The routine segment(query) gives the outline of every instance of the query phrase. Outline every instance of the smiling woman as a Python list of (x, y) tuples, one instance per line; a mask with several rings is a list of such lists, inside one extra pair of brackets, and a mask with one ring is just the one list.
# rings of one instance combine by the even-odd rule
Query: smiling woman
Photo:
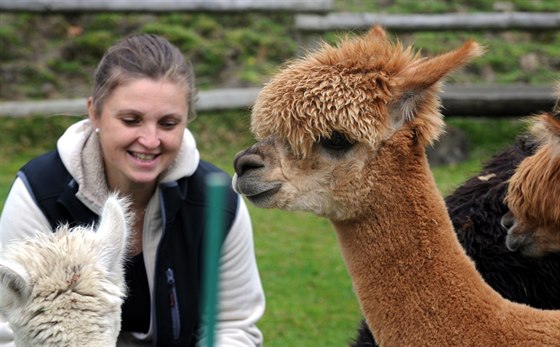
[[(95, 72), (93, 94), (88, 99), (88, 118), (71, 125), (59, 139), (56, 150), (33, 159), (20, 170), (7, 198), (0, 220), (0, 249), (19, 240), (55, 230), (58, 224), (90, 225), (98, 221), (103, 203), (112, 192), (116, 191), (129, 198), (134, 222), (131, 234), (132, 245), (125, 271), (128, 294), (122, 306), (122, 331), (118, 339), (130, 346), (143, 345), (152, 339), (155, 345), (176, 346), (193, 346), (204, 343), (207, 335), (201, 331), (203, 313), (200, 305), (203, 249), (204, 213), (208, 201), (203, 185), (209, 175), (223, 171), (201, 159), (194, 138), (185, 125), (195, 116), (193, 106), (196, 96), (192, 67), (179, 50), (165, 39), (154, 35), (138, 35), (124, 38), (106, 52)], [(251, 222), (245, 202), (229, 188), (223, 208), (227, 228), (220, 242), (222, 246), (220, 300), (215, 334), (217, 343), (233, 346), (257, 346), (262, 344), (262, 335), (256, 324), (264, 312), (264, 296), (255, 260)], [(11, 332), (0, 331), (1, 336), (10, 336)]]
[[(138, 79), (132, 80), (116, 89), (106, 100), (101, 111), (96, 113), (92, 97), (88, 101), (89, 118), (97, 133), (103, 154), (107, 182), (110, 189), (118, 189), (124, 192), (137, 195), (136, 205), (143, 210), (157, 183), (157, 177), (170, 166), (180, 150), (187, 118), (188, 106), (184, 96), (184, 91), (174, 83), (164, 80)], [(145, 192), (142, 197), (137, 192)]]

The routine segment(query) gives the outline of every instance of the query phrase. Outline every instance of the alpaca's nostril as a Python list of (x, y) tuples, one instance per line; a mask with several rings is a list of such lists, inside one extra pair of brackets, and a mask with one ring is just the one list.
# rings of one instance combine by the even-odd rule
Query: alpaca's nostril
[(265, 165), (262, 157), (256, 154), (246, 154), (240, 153), (242, 154), (237, 155), (234, 161), (234, 169), (237, 175), (241, 176), (248, 171), (264, 167)]
[(503, 227), (508, 230), (515, 224), (515, 219), (511, 211), (508, 211), (507, 213), (503, 215), (500, 221), (500, 222), (502, 226)]

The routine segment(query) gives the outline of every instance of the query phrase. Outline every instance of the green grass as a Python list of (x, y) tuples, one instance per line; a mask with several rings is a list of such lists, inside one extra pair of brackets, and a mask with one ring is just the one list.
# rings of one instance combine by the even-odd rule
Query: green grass
[[(346, 269), (340, 254), (333, 229), (328, 221), (310, 214), (272, 210), (259, 209), (249, 204), (254, 230), (256, 254), (267, 301), (266, 312), (259, 325), (265, 336), (266, 345), (272, 347), (299, 346), (344, 346), (353, 337), (361, 317)], [(58, 116), (15, 119), (4, 118), (0, 123), (0, 187), (0, 210), (3, 205), (11, 183), (19, 167), (34, 156), (54, 148), (56, 140), (68, 125), (79, 118)], [(448, 123), (465, 130), (471, 140), (471, 158), (463, 163), (433, 168), (439, 187), (446, 195), (459, 184), (478, 172), (481, 162), (511, 142), (522, 127), (518, 121), (506, 120), (476, 120), (449, 118)], [(202, 113), (188, 126), (195, 136), (203, 158), (214, 163), (231, 174), (233, 155), (253, 143), (253, 138), (249, 130), (249, 112), (244, 110), (218, 113)]]

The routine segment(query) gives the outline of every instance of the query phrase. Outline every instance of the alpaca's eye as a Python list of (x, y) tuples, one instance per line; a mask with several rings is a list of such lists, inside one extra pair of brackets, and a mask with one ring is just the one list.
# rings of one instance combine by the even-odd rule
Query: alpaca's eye
[(347, 137), (340, 132), (334, 131), (329, 138), (323, 138), (320, 140), (320, 144), (327, 149), (339, 151), (343, 150), (347, 150), (351, 148), (354, 144), (354, 143), (347, 139)]

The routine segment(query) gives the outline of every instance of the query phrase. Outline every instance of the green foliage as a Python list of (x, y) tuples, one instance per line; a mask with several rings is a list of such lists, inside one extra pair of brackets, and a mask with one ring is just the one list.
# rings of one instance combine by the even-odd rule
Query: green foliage
[(518, 119), (480, 119), (458, 118), (450, 118), (445, 121), (451, 125), (461, 129), (465, 132), (470, 141), (474, 143), (476, 152), (474, 156), (481, 157), (487, 157), (491, 154), (496, 152), (513, 143), (515, 136), (525, 130), (525, 124)]
[(109, 13), (100, 13), (93, 16), (87, 15), (82, 16), (75, 22), (84, 28), (84, 33), (92, 31), (105, 31), (109, 30), (114, 36), (114, 40), (120, 39), (121, 36), (136, 32), (143, 23), (150, 21), (150, 16), (135, 14)]
[(8, 192), (16, 173), (22, 165), (32, 158), (55, 148), (56, 140), (64, 131), (69, 125), (78, 120), (76, 117), (67, 117), (63, 116), (49, 117), (40, 117), (10, 118), (2, 118), (0, 122), (0, 165), (0, 212), (2, 209)]
[[(34, 86), (41, 86), (48, 83), (56, 84), (58, 80), (56, 75), (49, 70), (42, 67), (42, 66), (35, 64), (28, 64), (22, 68), (21, 72), (23, 77), (28, 80), (32, 82)], [(44, 94), (41, 88), (34, 87), (28, 90), (28, 94), (30, 98), (45, 98)]]
[[(296, 55), (298, 37), (293, 28), (294, 16), (284, 13), (257, 13), (219, 14), (174, 12), (149, 14), (123, 13), (76, 14), (70, 15), (12, 14), (0, 13), (0, 37), (2, 66), (0, 100), (12, 100), (52, 96), (61, 98), (83, 96), (85, 85), (89, 85), (92, 72), (107, 47), (125, 35), (142, 32), (151, 32), (165, 36), (182, 49), (193, 63), (200, 89), (220, 87), (261, 86), (280, 64)], [(440, 53), (450, 47), (456, 47), (472, 36), (488, 46), (488, 53), (454, 76), (453, 81), (463, 83), (483, 82), (494, 83), (516, 83), (549, 84), (560, 76), (560, 35), (554, 32), (531, 33), (527, 34), (514, 31), (502, 33), (458, 32), (400, 33), (398, 39), (422, 49), (424, 54)], [(431, 13), (493, 11), (497, 3), (492, 1), (440, 0), (421, 1), (401, 0), (368, 1), (364, 0), (336, 0), (334, 5), (337, 10), (388, 13)], [(514, 10), (533, 11), (557, 11), (557, 0), (528, 1), (524, 0), (512, 0), (502, 6), (511, 6)], [(335, 33), (324, 33), (326, 40), (333, 43)], [(47, 94), (43, 91), (45, 82), (53, 90)], [(27, 65), (33, 65), (33, 73), (24, 73)], [(53, 81), (49, 76), (55, 75), (58, 81)]]
[(82, 69), (83, 67), (80, 61), (73, 60), (67, 60), (53, 59), (47, 63), (50, 70), (55, 73), (62, 74), (80, 74), (84, 71)]
[(78, 61), (85, 65), (95, 66), (108, 48), (119, 39), (114, 33), (106, 29), (104, 30), (88, 31), (70, 41), (63, 47), (62, 54), (63, 58), (67, 61)]
[(421, 1), (399, 0), (395, 0), (393, 7), (396, 11), (403, 11), (397, 9), (407, 8), (407, 11), (410, 11), (410, 13), (439, 13), (444, 12), (448, 10), (450, 5), (446, 2), (434, 1)]
[(60, 116), (56, 116), (46, 117), (38, 116), (36, 117), (10, 118), (2, 118), (0, 125), (0, 133), (3, 133), (0, 137), (0, 158), (7, 161), (29, 152), (42, 152), (54, 149), (57, 138), (61, 136), (66, 128), (71, 124), (80, 119), (76, 117)]
[(14, 27), (6, 26), (0, 26), (0, 60), (6, 60), (15, 59), (17, 56), (17, 51), (16, 47), (22, 44), (21, 39), (16, 33)]
[(151, 22), (142, 27), (141, 31), (147, 33), (160, 35), (165, 37), (174, 44), (181, 50), (188, 52), (201, 43), (202, 39), (198, 33), (185, 25), (177, 24), (170, 24), (158, 22)]
[[(219, 73), (223, 68), (225, 64), (226, 53), (225, 46), (219, 41), (210, 41), (206, 40), (195, 30), (185, 23), (181, 24), (173, 24), (178, 20), (173, 16), (171, 25), (165, 21), (148, 23), (141, 28), (141, 32), (156, 34), (165, 37), (179, 48), (194, 64), (195, 73), (199, 86), (203, 88), (208, 85), (210, 80), (216, 80)], [(195, 62), (204, 62), (204, 64), (194, 63)]]

